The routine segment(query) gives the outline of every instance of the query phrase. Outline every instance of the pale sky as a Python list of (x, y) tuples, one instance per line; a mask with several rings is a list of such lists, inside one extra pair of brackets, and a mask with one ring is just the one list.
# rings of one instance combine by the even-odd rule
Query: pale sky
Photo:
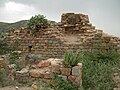
[(78, 13), (82, 13), (88, 15), (89, 15), (90, 21), (97, 29), (101, 29), (108, 33), (112, 35), (115, 35), (120, 37), (120, 4), (120, 0), (0, 0), (0, 22), (14, 22), (22, 20), (30, 19), (31, 17), (37, 14), (41, 14), (45, 15), (48, 19), (58, 21), (56, 22), (60, 22), (61, 17), (60, 19), (62, 13), (71, 12)]

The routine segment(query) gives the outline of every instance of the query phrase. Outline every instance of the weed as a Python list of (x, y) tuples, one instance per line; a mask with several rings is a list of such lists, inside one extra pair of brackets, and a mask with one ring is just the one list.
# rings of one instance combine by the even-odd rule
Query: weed
[(112, 74), (113, 74), (115, 70), (113, 69), (117, 66), (118, 66), (120, 58), (120, 56), (119, 52), (114, 51), (114, 50), (109, 48), (109, 50), (105, 50), (105, 49), (99, 47), (99, 49), (97, 49), (91, 52), (87, 51), (88, 52), (83, 52), (83, 55), (81, 55), (83, 60), (82, 61), (83, 65), (83, 69), (82, 71), (83, 75), (82, 79), (83, 81), (82, 85), (83, 83), (83, 88), (86, 90), (111, 90), (116, 86), (112, 79)]
[(55, 82), (56, 82), (53, 87), (55, 90), (78, 90), (78, 88), (72, 85), (69, 81), (65, 80), (64, 80), (61, 78), (57, 76), (55, 76)]
[(65, 52), (64, 55), (64, 59), (63, 64), (67, 67), (74, 66), (78, 64), (80, 60), (80, 58), (78, 54), (75, 54), (71, 52)]

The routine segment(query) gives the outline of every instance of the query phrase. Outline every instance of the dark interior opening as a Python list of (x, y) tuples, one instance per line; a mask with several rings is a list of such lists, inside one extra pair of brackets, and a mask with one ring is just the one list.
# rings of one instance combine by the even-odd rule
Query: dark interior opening
[(31, 52), (32, 46), (33, 45), (29, 45), (28, 48), (29, 48), (29, 52)]

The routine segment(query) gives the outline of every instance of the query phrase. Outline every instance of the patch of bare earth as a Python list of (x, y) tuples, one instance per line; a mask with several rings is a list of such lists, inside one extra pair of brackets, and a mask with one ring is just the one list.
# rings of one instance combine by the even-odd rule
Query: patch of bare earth
[(19, 89), (17, 89), (14, 87), (2, 87), (4, 88), (0, 88), (0, 90), (36, 90), (30, 87), (19, 87)]

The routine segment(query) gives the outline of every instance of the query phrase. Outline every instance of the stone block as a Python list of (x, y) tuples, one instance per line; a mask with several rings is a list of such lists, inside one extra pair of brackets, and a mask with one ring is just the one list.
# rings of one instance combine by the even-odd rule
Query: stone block
[(46, 67), (50, 66), (50, 62), (46, 61), (41, 61), (43, 62), (40, 62), (36, 65), (39, 67)]
[(23, 77), (21, 76), (25, 77), (30, 75), (29, 74), (28, 71), (16, 71), (16, 77), (20, 77), (18, 76)]
[(28, 71), (17, 71), (15, 76), (17, 81), (21, 83), (27, 83), (29, 80), (29, 75)]
[(73, 83), (71, 84), (78, 86), (82, 85), (82, 79), (80, 77), (71, 75), (67, 77), (69, 78), (67, 79), (71, 82)]
[(7, 66), (9, 70), (14, 69), (16, 68), (16, 64), (9, 64), (11, 65), (7, 65)]
[(104, 37), (103, 38), (105, 43), (109, 43), (111, 38), (112, 37), (108, 37), (106, 36)]
[(63, 80), (67, 80), (67, 76), (62, 75), (58, 75), (58, 77), (62, 78)]
[(31, 86), (32, 88), (37, 90), (38, 89), (37, 84), (38, 83), (34, 82), (33, 83)]
[(38, 70), (30, 70), (30, 75), (31, 77), (40, 78), (38, 77), (43, 78), (45, 76), (42, 74), (43, 73)]
[(61, 70), (60, 71), (62, 75), (64, 75), (69, 76), (71, 72), (71, 68), (67, 68), (63, 67), (59, 69)]
[(114, 82), (119, 83), (120, 83), (120, 76), (118, 75), (116, 76), (115, 76), (112, 78)]
[(31, 67), (29, 68), (35, 69), (39, 68), (36, 66), (38, 65), (31, 65)]
[(6, 64), (4, 58), (0, 58), (0, 68), (3, 68), (5, 65)]
[(72, 75), (70, 75), (69, 77), (68, 75), (68, 80), (72, 82), (76, 82), (75, 81), (77, 77)]
[(81, 86), (82, 84), (82, 79), (79, 77), (78, 77), (74, 80), (76, 81), (72, 83), (77, 86)]
[(27, 64), (34, 64), (38, 62), (38, 61), (42, 59), (43, 58), (39, 55), (31, 54), (30, 53), (26, 55), (25, 59)]
[(54, 66), (52, 66), (52, 70), (51, 71), (56, 74), (60, 74), (60, 66), (58, 65)]
[(81, 75), (81, 70), (79, 69), (82, 69), (78, 66), (74, 66), (72, 69), (72, 75), (79, 76)]
[(115, 88), (112, 90), (120, 90), (120, 88)]
[[(52, 66), (61, 65), (63, 60), (64, 59), (60, 59), (48, 58), (50, 59), (46, 60), (50, 62)], [(51, 51), (50, 50), (50, 52), (51, 52)]]
[(44, 78), (47, 79), (52, 79), (53, 78), (53, 74), (51, 73), (46, 73), (45, 75), (44, 73)]

